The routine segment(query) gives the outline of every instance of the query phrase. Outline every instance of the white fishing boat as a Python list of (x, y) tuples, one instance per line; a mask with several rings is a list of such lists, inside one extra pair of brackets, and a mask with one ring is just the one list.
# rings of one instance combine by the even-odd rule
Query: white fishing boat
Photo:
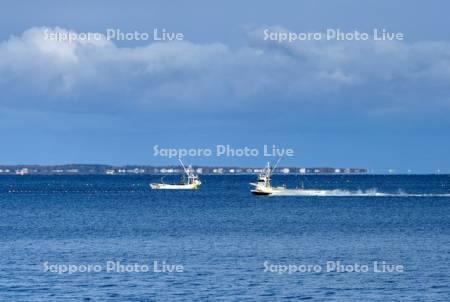
[(197, 189), (200, 187), (201, 183), (198, 176), (194, 171), (190, 165), (187, 169), (184, 165), (180, 158), (179, 160), (184, 170), (185, 174), (182, 178), (179, 184), (168, 184), (161, 181), (161, 183), (151, 183), (150, 185), (151, 189), (171, 189), (175, 190), (192, 189)]
[(251, 193), (255, 195), (270, 195), (276, 193), (274, 194), (281, 192), (286, 189), (284, 188), (286, 187), (273, 187), (271, 183), (271, 176), (276, 167), (277, 166), (280, 159), (279, 159), (277, 163), (273, 169), (271, 169), (270, 164), (268, 161), (267, 165), (259, 175), (256, 183), (250, 183), (250, 185), (254, 187), (251, 189)]

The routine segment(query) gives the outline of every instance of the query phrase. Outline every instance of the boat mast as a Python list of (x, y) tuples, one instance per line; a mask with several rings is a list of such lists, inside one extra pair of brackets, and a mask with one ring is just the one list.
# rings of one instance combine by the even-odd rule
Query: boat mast
[(269, 168), (267, 168), (269, 172), (268, 176), (270, 176), (275, 169), (277, 168), (279, 163), (281, 159), (281, 156), (277, 161), (274, 167), (272, 168), (274, 169), (270, 169), (270, 164), (268, 161), (268, 165), (267, 167)]
[(189, 172), (186, 168), (181, 159), (182, 158), (178, 158), (178, 159), (182, 166), (187, 176), (189, 177)]

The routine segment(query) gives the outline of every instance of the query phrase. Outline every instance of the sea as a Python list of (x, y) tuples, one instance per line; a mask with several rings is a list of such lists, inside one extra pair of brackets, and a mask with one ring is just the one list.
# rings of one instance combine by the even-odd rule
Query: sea
[[(249, 183), (256, 180), (255, 175), (201, 175), (202, 187), (198, 190), (151, 190), (148, 183), (159, 181), (159, 176), (32, 176), (0, 176), (0, 301), (336, 301), (450, 301), (450, 175), (275, 175), (272, 182), (277, 185), (285, 184), (289, 189), (282, 194), (273, 196), (251, 196)], [(320, 190), (321, 194), (305, 196), (298, 188)], [(178, 181), (176, 177), (165, 177), (165, 182)]]

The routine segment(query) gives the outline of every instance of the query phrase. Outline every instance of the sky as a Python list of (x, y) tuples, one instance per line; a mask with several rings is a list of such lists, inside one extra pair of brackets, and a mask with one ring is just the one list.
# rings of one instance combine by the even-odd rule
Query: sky
[[(132, 4), (121, 1), (1, 1), (0, 6), (0, 132), (2, 140), (0, 164), (57, 164), (80, 163), (167, 165), (176, 163), (176, 159), (154, 155), (154, 147), (180, 149), (215, 149), (217, 145), (229, 145), (233, 148), (256, 148), (261, 156), (251, 157), (197, 156), (186, 159), (189, 163), (205, 165), (257, 166), (277, 159), (261, 155), (264, 145), (294, 149), (294, 156), (282, 158), (282, 164), (288, 166), (362, 167), (379, 174), (392, 169), (399, 173), (417, 173), (450, 172), (450, 138), (450, 25), (447, 16), (450, 6), (447, 1), (343, 1), (221, 1), (136, 1)], [(326, 32), (327, 29), (339, 29), (343, 32), (372, 32), (376, 29), (404, 34), (404, 40), (384, 41), (350, 41), (322, 40), (282, 42), (264, 39), (264, 32), (283, 33)], [(49, 40), (48, 34), (106, 33), (108, 29), (117, 29), (124, 33), (137, 31), (151, 34), (147, 41), (124, 41), (101, 39), (85, 41)], [(153, 41), (153, 29), (183, 34), (183, 41)]]

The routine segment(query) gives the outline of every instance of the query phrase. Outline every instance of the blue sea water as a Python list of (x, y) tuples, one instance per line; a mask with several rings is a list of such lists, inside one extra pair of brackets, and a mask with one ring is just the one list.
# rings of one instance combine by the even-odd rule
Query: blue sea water
[[(450, 175), (407, 176), (383, 175), (335, 176), (319, 175), (305, 177), (287, 176), (274, 176), (274, 182), (294, 187), (303, 182), (304, 188), (334, 190), (327, 196), (302, 196), (294, 193), (288, 196), (259, 197), (250, 195), (248, 182), (254, 181), (255, 176), (202, 176), (203, 187), (196, 191), (151, 191), (148, 182), (160, 180), (154, 176), (0, 176), (0, 301), (290, 301), (450, 301)], [(106, 272), (106, 261), (153, 266), (153, 262), (183, 265), (183, 272)], [(65, 273), (47, 271), (44, 262), (54, 267), (99, 265), (102, 271)], [(348, 268), (359, 264), (370, 268), (368, 272), (342, 272), (326, 270), (326, 263), (339, 261)], [(404, 272), (373, 272), (373, 261), (404, 267)], [(283, 272), (283, 265), (300, 268), (309, 265), (320, 267), (321, 272)]]

